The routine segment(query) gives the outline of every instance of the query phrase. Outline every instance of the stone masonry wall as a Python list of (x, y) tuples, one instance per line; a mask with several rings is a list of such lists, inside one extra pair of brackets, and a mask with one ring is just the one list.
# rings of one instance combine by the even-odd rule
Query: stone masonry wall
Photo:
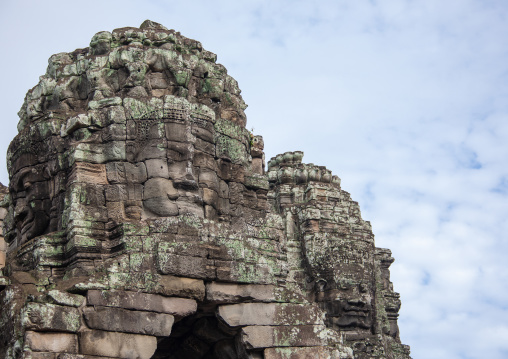
[(401, 344), (397, 322), (400, 300), (390, 281), (389, 267), (393, 261), (390, 250), (376, 248), (370, 223), (362, 219), (359, 206), (340, 186), (340, 179), (322, 166), (302, 163), (303, 152), (286, 152), (270, 160), (266, 172), (263, 139), (247, 131), (243, 100), (237, 83), (200, 43), (148, 20), (138, 28), (129, 27), (96, 34), (87, 48), (51, 56), (46, 74), (33, 89), (29, 90), (19, 114), (18, 134), (10, 144), (7, 156), (10, 187), (0, 187), (0, 217), (3, 221), (5, 240), (0, 238), (0, 359), (102, 359), (111, 358), (182, 359), (230, 359), (371, 358), (409, 359), (409, 347)]
[[(0, 183), (0, 226), (4, 227), (3, 226), (3, 221), (7, 213), (7, 209), (5, 208), (9, 204), (7, 203), (8, 197), (6, 198), (8, 192), (8, 188), (4, 186)], [(7, 246), (5, 241), (3, 235), (0, 235), (0, 270), (5, 266), (6, 254)]]

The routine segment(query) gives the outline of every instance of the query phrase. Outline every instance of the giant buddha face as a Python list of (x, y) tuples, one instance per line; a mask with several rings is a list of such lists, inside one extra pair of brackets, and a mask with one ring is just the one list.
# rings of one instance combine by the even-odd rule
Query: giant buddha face
[(16, 230), (17, 234), (20, 238), (20, 244), (21, 244), (45, 232), (49, 225), (49, 218), (51, 206), (51, 201), (49, 187), (49, 175), (41, 165), (30, 168), (24, 168), (16, 173), (16, 175), (13, 179), (11, 186), (15, 195), (13, 199), (14, 203), (14, 220), (16, 224)]
[(152, 22), (137, 28), (127, 28), (96, 34), (88, 48), (51, 56), (46, 74), (34, 88), (28, 92), (20, 112), (19, 133), (11, 144), (8, 155), (11, 201), (9, 215), (6, 220), (7, 240), (11, 245), (18, 246), (44, 234), (55, 232), (80, 234), (103, 230), (112, 224), (191, 213), (199, 217), (214, 219), (227, 214), (228, 205), (221, 196), (221, 191), (229, 191), (224, 181), (230, 178), (232, 165), (244, 166), (249, 160), (249, 134), (245, 127), (245, 107), (237, 83), (216, 60), (216, 56), (202, 48), (201, 44)]
[(42, 234), (54, 231), (58, 228), (59, 213), (62, 202), (61, 190), (64, 184), (62, 180), (59, 161), (59, 153), (63, 148), (61, 139), (56, 139), (53, 135), (58, 132), (56, 122), (51, 120), (48, 121), (40, 121), (30, 128), (23, 129), (10, 144), (7, 156), (10, 179), (9, 188), (11, 205), (5, 222), (7, 243), (20, 245)]
[[(192, 105), (188, 101), (167, 95), (159, 105), (160, 109), (137, 116), (127, 109), (125, 152), (125, 160), (109, 162), (105, 165), (108, 182), (106, 189), (106, 200), (110, 206), (120, 207), (116, 220), (120, 221), (124, 217), (129, 220), (174, 216), (186, 213), (191, 213), (203, 218), (205, 214), (205, 206), (210, 206), (216, 211), (218, 207), (218, 193), (219, 181), (215, 156), (214, 131), (215, 113), (205, 105)], [(208, 191), (213, 191), (216, 196), (208, 196)]]

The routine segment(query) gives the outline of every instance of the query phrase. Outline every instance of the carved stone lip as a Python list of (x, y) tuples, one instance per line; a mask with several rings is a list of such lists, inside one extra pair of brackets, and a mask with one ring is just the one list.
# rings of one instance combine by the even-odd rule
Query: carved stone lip
[(364, 312), (369, 312), (370, 310), (370, 308), (366, 306), (365, 306), (346, 305), (343, 308), (344, 312), (350, 313), (359, 312), (357, 313)]
[(30, 221), (24, 221), (22, 225), (21, 233), (19, 233), (23, 236), (25, 234), (33, 227), (34, 223), (33, 219)]
[(344, 311), (345, 314), (349, 316), (362, 317), (367, 317), (368, 315), (367, 311), (356, 311), (350, 310), (352, 311)]
[(34, 238), (44, 233), (44, 229), (48, 226), (45, 218), (38, 218), (38, 214), (31, 211), (30, 210), (23, 222), (20, 233), (21, 239), (21, 243), (25, 243)]
[(344, 329), (345, 330), (353, 330), (357, 328), (368, 329), (370, 328), (370, 324), (368, 320), (368, 318), (355, 316), (348, 313), (347, 316), (340, 317), (339, 319), (338, 326)]
[(20, 244), (23, 244), (27, 242), (32, 238), (28, 237), (31, 232), (31, 230), (34, 226), (34, 221), (32, 221), (27, 224), (23, 226), (20, 235)]

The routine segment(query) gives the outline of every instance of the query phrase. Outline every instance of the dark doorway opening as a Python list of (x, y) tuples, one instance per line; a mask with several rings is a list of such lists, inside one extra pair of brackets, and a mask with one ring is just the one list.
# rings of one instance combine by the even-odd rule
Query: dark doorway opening
[(184, 318), (174, 324), (171, 335), (165, 338), (159, 338), (157, 349), (151, 359), (235, 359), (262, 358), (262, 353), (248, 354), (240, 339), (241, 331), (239, 328), (232, 328), (217, 319), (215, 315), (210, 313), (198, 313), (192, 316)]

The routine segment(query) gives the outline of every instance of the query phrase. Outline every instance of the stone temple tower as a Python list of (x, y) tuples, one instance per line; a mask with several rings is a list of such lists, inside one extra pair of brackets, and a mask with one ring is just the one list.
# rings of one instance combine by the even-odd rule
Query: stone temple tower
[(388, 269), (393, 260), (390, 250), (376, 248), (370, 223), (361, 218), (359, 207), (340, 186), (340, 180), (324, 167), (302, 163), (303, 152), (288, 152), (271, 159), (265, 167), (262, 138), (246, 130), (245, 106), (237, 83), (202, 45), (147, 19), (139, 28), (128, 27), (95, 34), (89, 47), (51, 56), (46, 74), (34, 88), (29, 90), (19, 114), (18, 134), (11, 143), (7, 155), (10, 186), (0, 188), (0, 216), (3, 220), (4, 236), (0, 243), (0, 359), (103, 359), (107, 358), (150, 359), (227, 359), (374, 358), (409, 359), (409, 347), (400, 343), (397, 321), (400, 300), (391, 283)]

